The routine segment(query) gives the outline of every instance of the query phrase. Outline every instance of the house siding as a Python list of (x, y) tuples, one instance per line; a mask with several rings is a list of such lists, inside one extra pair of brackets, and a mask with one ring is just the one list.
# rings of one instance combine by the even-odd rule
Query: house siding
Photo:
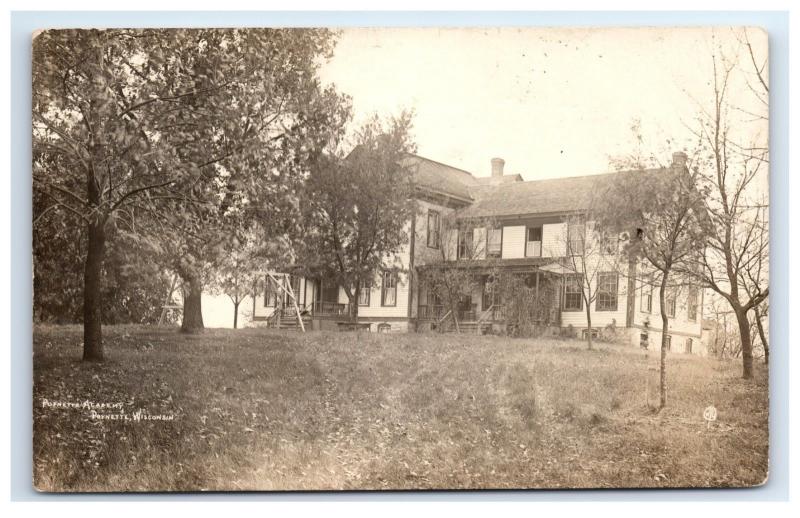
[[(627, 286), (624, 276), (619, 275), (618, 279), (617, 302), (617, 309), (614, 311), (596, 311), (596, 300), (591, 302), (591, 319), (593, 328), (603, 328), (610, 325), (613, 325), (618, 328), (625, 327), (626, 318)], [(586, 329), (588, 325), (587, 320), (585, 302), (581, 311), (563, 311), (563, 296), (562, 299), (561, 327), (567, 327), (571, 325), (578, 330)], [(593, 279), (590, 286), (592, 295), (596, 297), (597, 289), (596, 279)]]
[(452, 213), (454, 209), (440, 205), (424, 200), (417, 200), (418, 207), (415, 232), (415, 240), (416, 244), (414, 252), (415, 256), (414, 265), (421, 265), (434, 262), (440, 262), (443, 258), (442, 247), (444, 247), (445, 258), (450, 260), (455, 258), (455, 250), (454, 235), (445, 236), (441, 231), (439, 247), (429, 247), (427, 239), (427, 218), (429, 210), (434, 210), (440, 213), (440, 231), (443, 226), (443, 221), (446, 216)]
[[(704, 293), (702, 289), (698, 288), (698, 304), (696, 322), (688, 319), (688, 299), (689, 289), (684, 287), (677, 291), (675, 317), (670, 317), (668, 332), (672, 337), (671, 342), (671, 353), (686, 353), (687, 339), (692, 338), (692, 354), (705, 354), (706, 347), (701, 341), (702, 332), (703, 306)], [(662, 332), (662, 323), (659, 299), (660, 290), (657, 286), (653, 289), (652, 312), (642, 311), (641, 304), (646, 284), (640, 281), (637, 285), (633, 325), (634, 332), (631, 337), (631, 343), (639, 346), (640, 334), (646, 327), (651, 349), (660, 347)]]

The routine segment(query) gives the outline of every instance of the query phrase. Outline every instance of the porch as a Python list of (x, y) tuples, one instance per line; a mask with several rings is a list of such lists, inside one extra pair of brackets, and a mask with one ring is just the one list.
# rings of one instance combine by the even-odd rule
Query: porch
[[(441, 269), (454, 266), (454, 264), (421, 266), (416, 310), (414, 315), (419, 329), (454, 330), (475, 330), (481, 332), (492, 330), (499, 332), (516, 333), (522, 328), (537, 329), (560, 327), (561, 321), (562, 274), (541, 268), (540, 264), (493, 266), (488, 268), (475, 265), (471, 268), (465, 265), (455, 266), (465, 269), (456, 290), (446, 284), (459, 281), (458, 275), (448, 277)], [(459, 299), (455, 305), (444, 303), (452, 291), (457, 291)]]

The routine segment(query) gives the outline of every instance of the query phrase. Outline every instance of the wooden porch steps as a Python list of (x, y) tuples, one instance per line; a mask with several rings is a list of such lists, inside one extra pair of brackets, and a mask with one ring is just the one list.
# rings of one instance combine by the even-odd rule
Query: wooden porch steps
[[(279, 329), (296, 330), (300, 330), (300, 326), (296, 317), (295, 318), (285, 317), (278, 319), (270, 319), (268, 323), (268, 327)], [(302, 320), (306, 330), (310, 329), (312, 324), (310, 316), (303, 316)]]
[[(461, 321), (459, 324), (460, 333), (465, 334), (485, 334), (492, 329), (492, 322), (486, 321), (481, 322), (473, 321)], [(455, 325), (450, 321), (444, 331), (450, 333), (456, 333)]]

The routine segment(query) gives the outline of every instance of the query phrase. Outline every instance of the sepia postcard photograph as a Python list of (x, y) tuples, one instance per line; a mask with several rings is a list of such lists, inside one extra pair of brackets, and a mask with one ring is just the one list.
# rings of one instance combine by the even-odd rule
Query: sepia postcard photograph
[(769, 33), (757, 26), (631, 27), (319, 27), (295, 28), (44, 28), (32, 34), (33, 488), (47, 493), (400, 490), (748, 488), (766, 484), (769, 467)]

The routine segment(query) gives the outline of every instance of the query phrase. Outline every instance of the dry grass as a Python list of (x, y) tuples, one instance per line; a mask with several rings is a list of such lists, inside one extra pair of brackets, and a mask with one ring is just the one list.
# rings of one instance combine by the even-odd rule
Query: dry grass
[[(108, 327), (105, 332), (108, 361), (103, 364), (81, 364), (79, 327), (40, 327), (34, 331), (34, 485), (45, 491), (285, 490), (314, 489), (693, 487), (753, 486), (767, 477), (768, 429), (766, 369), (758, 369), (756, 381), (740, 380), (739, 364), (679, 355), (669, 357), (669, 408), (657, 414), (645, 404), (647, 380), (651, 405), (656, 401), (656, 359), (632, 348), (602, 345), (589, 352), (578, 342), (449, 335), (395, 335), (281, 332), (268, 330), (211, 330), (199, 336), (183, 336), (168, 328)], [(123, 402), (127, 412), (145, 408), (150, 414), (174, 414), (175, 421), (92, 421), (85, 410), (42, 408), (44, 398), (53, 401)], [(701, 417), (704, 406), (715, 404), (720, 418), (710, 430)]]

